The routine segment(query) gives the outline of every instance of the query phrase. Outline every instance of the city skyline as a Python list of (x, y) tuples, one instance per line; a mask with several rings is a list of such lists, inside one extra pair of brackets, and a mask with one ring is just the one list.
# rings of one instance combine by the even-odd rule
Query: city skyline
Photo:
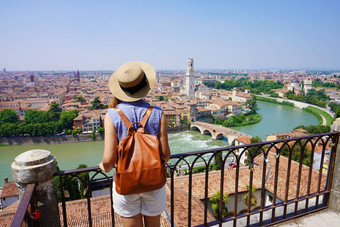
[(72, 2), (64, 1), (53, 2), (35, 1), (20, 1), (18, 2), (3, 2), (0, 12), (0, 28), (4, 31), (0, 39), (0, 69), (4, 68), (8, 71), (74, 71), (78, 69), (82, 71), (113, 71), (126, 61), (144, 61), (151, 64), (158, 70), (185, 70), (187, 58), (194, 58), (197, 70), (275, 70), (293, 69), (320, 70), (340, 70), (338, 55), (340, 52), (340, 20), (337, 16), (337, 10), (340, 5), (338, 1), (255, 1), (230, 2), (220, 1), (209, 2), (201, 1), (179, 1), (165, 2), (147, 1), (143, 2), (133, 1), (116, 2), (102, 1), (98, 4), (91, 2), (76, 1)]

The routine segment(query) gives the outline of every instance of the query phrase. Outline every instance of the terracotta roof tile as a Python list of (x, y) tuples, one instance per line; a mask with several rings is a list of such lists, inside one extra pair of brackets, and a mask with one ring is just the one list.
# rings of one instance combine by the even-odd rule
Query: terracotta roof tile
[(0, 198), (4, 198), (14, 196), (18, 196), (19, 194), (18, 186), (16, 185), (14, 181), (9, 181), (11, 182), (5, 183), (5, 185), (3, 187), (2, 194), (1, 192)]
[[(318, 187), (319, 171), (311, 170), (311, 180), (309, 186), (309, 175), (310, 167), (303, 165), (301, 167), (301, 178), (299, 179), (299, 163), (295, 161), (291, 161), (291, 168), (288, 174), (288, 158), (280, 155), (279, 160), (277, 184), (277, 197), (282, 200), (295, 198), (298, 190), (299, 190), (298, 196), (305, 196), (309, 187), (310, 194), (316, 192)], [(174, 207), (175, 217), (174, 221), (176, 226), (188, 226), (188, 195), (189, 175), (182, 176), (175, 177), (174, 182)], [(201, 200), (205, 198), (205, 173), (192, 174), (192, 199), (191, 224), (194, 225), (202, 224), (204, 219), (204, 206)], [(92, 217), (94, 226), (111, 226), (110, 200), (110, 196), (102, 196), (100, 197), (91, 198)], [(68, 222), (69, 226), (84, 226), (88, 224), (87, 214), (87, 202), (86, 199), (66, 202)], [(265, 188), (274, 194), (276, 159), (275, 153), (269, 152), (267, 157), (269, 161), (266, 165), (266, 177), (268, 174), (268, 178)], [(220, 189), (221, 175), (221, 171), (211, 171), (208, 175), (208, 199)], [(227, 169), (224, 173), (224, 192), (231, 194), (235, 192), (236, 169)], [(253, 185), (257, 188), (261, 188), (264, 157), (261, 155), (255, 158), (256, 165), (253, 170)], [(248, 167), (240, 167), (238, 178), (238, 192), (246, 191), (246, 185), (249, 185), (250, 171)], [(14, 214), (12, 210), (12, 213), (0, 214), (0, 219), (1, 223), (8, 223), (3, 220), (12, 219)], [(170, 179), (168, 179), (167, 188), (167, 193), (168, 209), (170, 212)], [(169, 226), (166, 216), (162, 215), (161, 226)], [(321, 190), (325, 187), (326, 175), (321, 175)], [(121, 222), (118, 215), (115, 215), (115, 220), (116, 226), (121, 226)], [(208, 211), (207, 215), (208, 222), (214, 220), (213, 215)], [(287, 176), (289, 176), (289, 186), (287, 196), (285, 193), (286, 190)], [(61, 220), (62, 220), (61, 204), (59, 204)], [(298, 179), (301, 183), (298, 189)]]
[[(110, 195), (105, 195), (107, 196), (103, 196), (91, 198), (91, 214), (93, 222), (93, 226), (112, 226), (111, 213), (111, 208)], [(77, 200), (71, 201), (66, 202), (67, 218), (67, 222), (68, 226), (88, 226), (88, 214), (87, 201), (88, 200), (84, 199)], [(168, 227), (168, 221), (165, 215), (162, 213), (161, 220), (161, 227)], [(119, 215), (115, 214), (115, 226), (123, 226)], [(61, 227), (63, 224), (62, 206), (59, 202), (59, 211), (61, 223)]]

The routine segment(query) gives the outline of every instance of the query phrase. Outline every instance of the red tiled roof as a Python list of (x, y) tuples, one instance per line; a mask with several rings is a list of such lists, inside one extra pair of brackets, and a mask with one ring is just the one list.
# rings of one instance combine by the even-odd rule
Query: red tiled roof
[(249, 144), (252, 142), (250, 141), (252, 137), (246, 136), (242, 137), (239, 137), (234, 140), (237, 140), (243, 143), (244, 144)]
[[(281, 200), (285, 199), (285, 192), (287, 180), (288, 162), (288, 158), (281, 155), (279, 158), (279, 168), (277, 184), (277, 195)], [(288, 200), (295, 198), (298, 187), (297, 186), (299, 170), (299, 163), (293, 160), (291, 162), (291, 167), (289, 177)], [(274, 193), (275, 174), (276, 158), (275, 153), (269, 151), (268, 157), (269, 161), (266, 166), (272, 165), (272, 167), (266, 185), (266, 189)], [(309, 167), (303, 164), (301, 170), (301, 175), (299, 193), (299, 197), (302, 196), (307, 195), (308, 180), (309, 174)], [(312, 169), (310, 189), (310, 193), (313, 193), (317, 191), (318, 185), (319, 171)], [(264, 160), (262, 155), (256, 157), (255, 162), (261, 166), (262, 166)], [(326, 175), (322, 174), (321, 179), (321, 184), (320, 188), (322, 189), (325, 187), (326, 179)]]
[(14, 196), (18, 196), (19, 194), (18, 186), (16, 185), (14, 181), (9, 181), (11, 182), (5, 183), (5, 185), (3, 187), (2, 194), (1, 192), (0, 198), (5, 198)]
[[(111, 208), (110, 195), (105, 195), (107, 196), (103, 196), (91, 198), (91, 213), (93, 222), (93, 226), (112, 226), (111, 215)], [(81, 199), (79, 200), (70, 201), (66, 202), (67, 218), (67, 222), (68, 226), (88, 226), (88, 216), (87, 199)], [(161, 227), (168, 227), (168, 220), (163, 214), (161, 217)], [(115, 214), (115, 226), (123, 226), (119, 215)], [(63, 204), (59, 203), (59, 211), (61, 223), (61, 227), (63, 224), (62, 205)]]
[[(288, 200), (296, 197), (298, 177), (299, 173), (299, 163), (292, 160), (289, 176), (289, 186), (287, 195), (285, 193), (286, 189), (288, 165), (288, 158), (282, 156), (276, 157), (274, 152), (269, 152), (267, 159), (270, 161), (267, 163), (266, 176), (268, 173), (268, 179), (265, 186), (267, 190), (273, 193), (275, 180), (276, 158), (279, 158), (279, 162), (277, 184), (277, 197), (282, 200), (287, 196)], [(188, 214), (188, 182), (189, 176), (183, 176), (175, 177), (174, 182), (174, 207), (175, 217), (174, 221), (176, 226), (187, 226)], [(191, 224), (194, 225), (202, 224), (204, 215), (204, 205), (200, 200), (205, 198), (205, 173), (192, 174), (192, 199)], [(93, 222), (94, 226), (111, 226), (110, 200), (110, 196), (102, 196), (100, 197), (91, 198), (91, 205)], [(88, 223), (87, 214), (87, 203), (86, 199), (66, 202), (68, 222), (68, 226), (86, 226)], [(208, 198), (212, 197), (220, 188), (221, 176), (221, 171), (211, 171), (208, 175)], [(224, 193), (233, 194), (235, 190), (236, 169), (227, 169), (224, 174)], [(257, 164), (253, 170), (253, 185), (257, 188), (261, 188), (262, 182), (263, 163), (264, 159), (261, 154), (254, 159)], [(240, 167), (238, 178), (238, 192), (246, 191), (246, 185), (249, 185), (250, 171), (248, 167)], [(303, 196), (307, 194), (309, 170), (308, 166), (302, 165), (299, 192), (299, 196)], [(310, 193), (317, 192), (318, 184), (319, 171), (312, 170), (310, 185)], [(8, 223), (5, 220), (13, 217), (14, 213), (10, 214), (0, 214), (0, 223)], [(168, 210), (170, 211), (170, 187), (169, 183), (170, 179), (168, 179), (167, 188), (167, 192)], [(162, 214), (161, 222), (161, 226), (169, 226), (167, 218)], [(326, 175), (321, 175), (321, 190), (325, 187)], [(121, 222), (118, 215), (115, 215), (115, 220), (116, 226), (121, 226)], [(208, 222), (215, 219), (208, 211)], [(61, 220), (62, 220), (62, 211), (61, 204), (59, 204)]]

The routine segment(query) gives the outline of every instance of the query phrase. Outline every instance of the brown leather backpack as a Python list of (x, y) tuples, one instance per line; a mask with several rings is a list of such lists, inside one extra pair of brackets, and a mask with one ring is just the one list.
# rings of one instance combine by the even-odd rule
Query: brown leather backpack
[[(165, 164), (161, 161), (159, 140), (156, 135), (147, 134), (145, 130), (145, 126), (153, 108), (152, 106), (149, 106), (146, 113), (143, 117), (141, 122), (135, 122), (131, 124), (129, 120), (119, 108), (115, 108), (118, 113), (127, 127), (127, 136), (119, 142), (117, 154), (118, 160), (117, 165), (115, 168), (115, 184), (117, 193), (124, 195), (127, 195), (151, 191), (162, 188), (166, 181), (166, 175)], [(135, 124), (139, 124), (140, 126), (136, 132), (133, 126)]]

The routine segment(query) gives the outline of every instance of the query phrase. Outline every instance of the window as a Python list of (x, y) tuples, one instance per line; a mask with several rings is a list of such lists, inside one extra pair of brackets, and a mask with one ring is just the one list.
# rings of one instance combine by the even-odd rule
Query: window
[(269, 194), (268, 197), (269, 201), (272, 202), (273, 202), (273, 195)]

